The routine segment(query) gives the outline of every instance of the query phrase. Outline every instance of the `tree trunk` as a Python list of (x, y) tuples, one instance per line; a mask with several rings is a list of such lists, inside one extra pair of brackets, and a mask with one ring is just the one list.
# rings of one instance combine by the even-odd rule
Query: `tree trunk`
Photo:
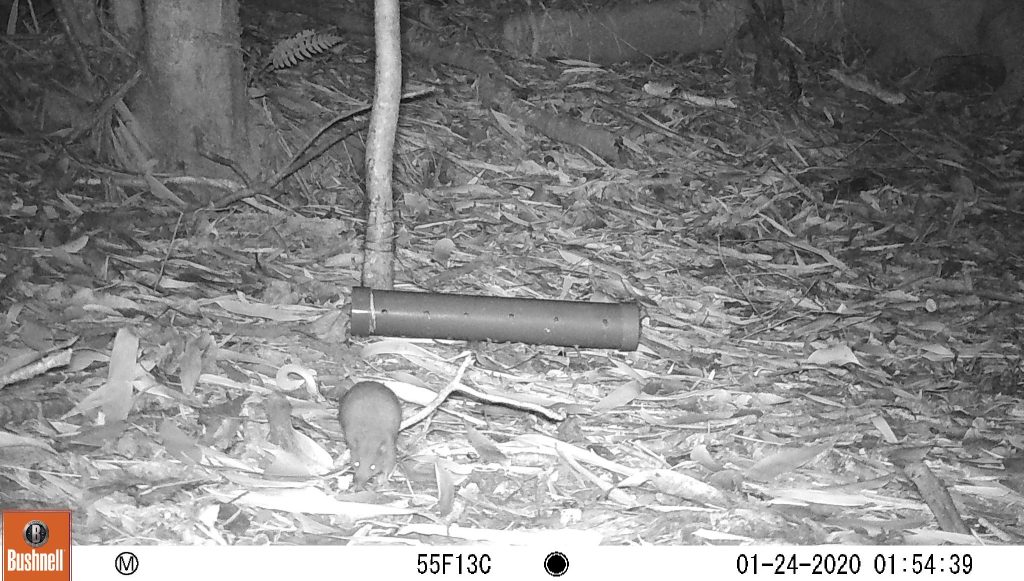
[(245, 90), (240, 44), (240, 29), (237, 0), (147, 0), (144, 5), (143, 40), (146, 74), (130, 97), (131, 109), (140, 123), (142, 135), (158, 162), (157, 169), (169, 172), (208, 176), (238, 177), (228, 168), (205, 157), (204, 152), (233, 161), (233, 167), (248, 177), (255, 176), (260, 167), (258, 151), (250, 137), (250, 110)]

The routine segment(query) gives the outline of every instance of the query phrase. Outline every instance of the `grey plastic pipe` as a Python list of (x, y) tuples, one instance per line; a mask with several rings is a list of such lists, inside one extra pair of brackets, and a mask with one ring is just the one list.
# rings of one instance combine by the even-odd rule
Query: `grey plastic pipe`
[(514, 342), (588, 348), (604, 348), (631, 351), (637, 349), (641, 330), (639, 307), (637, 303), (599, 303), (553, 300), (511, 298), (450, 294), (376, 290), (365, 287), (354, 287), (351, 296), (350, 331), (355, 337), (371, 335), (502, 342)]

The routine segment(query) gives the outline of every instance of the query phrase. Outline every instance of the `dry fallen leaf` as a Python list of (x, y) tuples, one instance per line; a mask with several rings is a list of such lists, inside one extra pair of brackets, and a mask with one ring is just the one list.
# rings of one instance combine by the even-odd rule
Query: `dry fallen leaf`
[(761, 459), (746, 470), (746, 476), (754, 480), (769, 481), (782, 474), (793, 470), (809, 462), (820, 454), (832, 448), (832, 443), (792, 448), (788, 448)]

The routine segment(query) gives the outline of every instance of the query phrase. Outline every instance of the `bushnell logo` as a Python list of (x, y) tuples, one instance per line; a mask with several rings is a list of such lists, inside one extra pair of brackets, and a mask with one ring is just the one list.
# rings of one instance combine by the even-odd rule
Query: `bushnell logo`
[(45, 545), (49, 539), (50, 534), (49, 529), (45, 523), (39, 520), (32, 520), (25, 527), (23, 534), (24, 539), (27, 545), (33, 548), (39, 548)]

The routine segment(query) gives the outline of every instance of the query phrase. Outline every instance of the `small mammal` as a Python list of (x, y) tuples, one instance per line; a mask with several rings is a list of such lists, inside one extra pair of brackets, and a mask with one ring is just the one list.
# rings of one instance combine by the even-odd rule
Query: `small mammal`
[(387, 477), (396, 464), (396, 441), (402, 418), (402, 409), (398, 398), (390, 389), (378, 382), (364, 381), (356, 384), (343, 395), (339, 403), (339, 419), (352, 459), (356, 486), (362, 486), (379, 472)]

